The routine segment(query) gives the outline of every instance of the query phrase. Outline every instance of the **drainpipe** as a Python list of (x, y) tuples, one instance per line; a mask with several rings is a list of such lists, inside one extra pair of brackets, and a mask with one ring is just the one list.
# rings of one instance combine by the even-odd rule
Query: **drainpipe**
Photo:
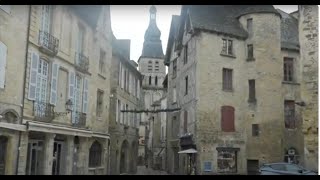
[[(20, 120), (19, 124), (22, 124), (23, 119), (24, 115), (24, 102), (25, 96), (26, 78), (28, 57), (29, 39), (31, 16), (31, 5), (29, 5), (29, 11), (27, 31), (27, 37), (26, 48), (25, 65), (24, 71), (23, 84), (22, 104), (21, 111)], [(19, 137), (17, 149), (18, 149), (16, 161), (16, 173), (14, 174), (18, 175), (18, 168), (20, 152), (21, 138), (21, 131), (19, 131)]]

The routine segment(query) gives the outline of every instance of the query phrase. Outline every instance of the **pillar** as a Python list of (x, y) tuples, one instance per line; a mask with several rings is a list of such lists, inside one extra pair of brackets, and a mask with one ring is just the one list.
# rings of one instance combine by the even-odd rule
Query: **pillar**
[(45, 135), (44, 152), (44, 170), (43, 174), (46, 175), (51, 175), (52, 173), (53, 154), (53, 150), (54, 140), (55, 134), (52, 134), (48, 133)]

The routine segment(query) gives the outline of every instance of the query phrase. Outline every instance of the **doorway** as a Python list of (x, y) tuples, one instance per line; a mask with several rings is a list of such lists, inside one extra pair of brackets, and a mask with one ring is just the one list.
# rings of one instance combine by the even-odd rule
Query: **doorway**
[(258, 175), (259, 173), (259, 160), (247, 160), (247, 174), (250, 175)]
[(63, 161), (63, 157), (66, 157), (62, 154), (64, 154), (64, 142), (62, 141), (56, 141), (54, 142), (53, 153), (53, 158), (52, 171), (52, 175), (60, 175), (64, 173), (62, 172), (64, 168), (63, 169), (64, 163), (61, 161)]
[(1, 136), (0, 137), (0, 175), (5, 175), (5, 170), (6, 154), (7, 144), (8, 140), (7, 137)]
[(78, 172), (77, 172), (79, 152), (80, 148), (80, 143), (79, 138), (80, 137), (76, 136), (74, 138), (74, 144), (73, 159), (73, 166), (72, 173), (73, 175), (77, 175)]
[(29, 175), (40, 175), (44, 172), (42, 171), (43, 169), (44, 158), (43, 142), (42, 140), (29, 140), (28, 145), (27, 163), (26, 170), (26, 174)]

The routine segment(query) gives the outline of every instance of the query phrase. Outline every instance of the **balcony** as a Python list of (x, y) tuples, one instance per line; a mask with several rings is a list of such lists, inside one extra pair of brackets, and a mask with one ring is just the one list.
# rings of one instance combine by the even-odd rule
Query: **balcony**
[(85, 114), (81, 112), (73, 112), (72, 115), (72, 126), (75, 127), (81, 128), (85, 128), (86, 124), (86, 114)]
[(35, 100), (34, 105), (34, 114), (35, 120), (46, 122), (51, 122), (55, 117), (54, 110), (54, 106), (48, 103), (42, 102), (36, 102)]
[(59, 45), (59, 40), (55, 37), (49, 33), (48, 32), (40, 31), (39, 34), (39, 40), (40, 50), (45, 53), (48, 53), (50, 55), (56, 55), (58, 53)]
[(81, 53), (76, 52), (75, 57), (75, 63), (76, 69), (77, 69), (82, 72), (88, 72), (89, 68), (89, 58), (86, 56), (85, 56)]

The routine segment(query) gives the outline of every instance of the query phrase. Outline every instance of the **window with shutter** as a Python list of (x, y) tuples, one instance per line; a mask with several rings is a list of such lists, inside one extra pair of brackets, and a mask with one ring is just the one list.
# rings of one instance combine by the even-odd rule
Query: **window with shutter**
[(49, 5), (42, 5), (42, 17), (41, 26), (41, 30), (45, 32), (50, 33), (50, 27), (51, 11), (51, 6)]
[(31, 56), (31, 61), (29, 81), (29, 86), (28, 99), (31, 100), (35, 100), (36, 98), (36, 92), (37, 82), (38, 66), (39, 58), (38, 54), (34, 53), (32, 53)]
[(234, 113), (234, 108), (231, 106), (222, 106), (221, 111), (221, 127), (222, 131), (227, 132), (234, 132), (235, 130)]
[(88, 82), (89, 84), (88, 79), (84, 78), (84, 82), (83, 95), (83, 113), (87, 113), (88, 111)]
[(188, 112), (186, 111), (184, 111), (184, 133), (187, 133), (188, 129)]
[(97, 106), (96, 113), (97, 117), (101, 117), (102, 116), (103, 106), (103, 91), (99, 90), (97, 92)]
[(7, 50), (7, 46), (3, 43), (0, 41), (0, 88), (4, 88), (5, 86), (5, 82), (6, 66), (6, 62)]
[(48, 77), (48, 64), (45, 60), (41, 59), (40, 58), (38, 65), (37, 79), (36, 84), (36, 101), (39, 102), (47, 102), (47, 95)]
[(52, 65), (52, 69), (51, 86), (51, 91), (50, 100), (50, 104), (56, 105), (57, 99), (57, 92), (58, 78), (59, 66), (58, 64), (54, 64)]

